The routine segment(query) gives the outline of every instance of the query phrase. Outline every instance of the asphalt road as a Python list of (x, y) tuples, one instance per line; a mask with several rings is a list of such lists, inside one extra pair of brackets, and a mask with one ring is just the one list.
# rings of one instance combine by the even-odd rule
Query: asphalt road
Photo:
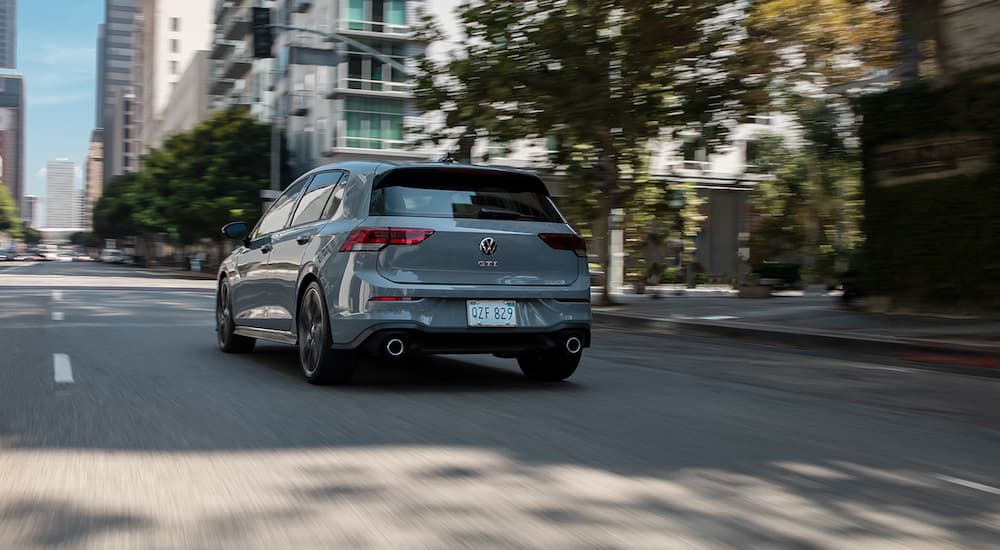
[(481, 356), (363, 365), (356, 384), (346, 387), (313, 387), (298, 372), (294, 347), (262, 344), (251, 356), (223, 355), (214, 344), (212, 283), (100, 264), (0, 263), (0, 548), (948, 548), (988, 548), (1000, 544), (1000, 379), (926, 370), (896, 361), (665, 335), (653, 337), (601, 329), (575, 377), (565, 384), (535, 384), (522, 378), (513, 361)]

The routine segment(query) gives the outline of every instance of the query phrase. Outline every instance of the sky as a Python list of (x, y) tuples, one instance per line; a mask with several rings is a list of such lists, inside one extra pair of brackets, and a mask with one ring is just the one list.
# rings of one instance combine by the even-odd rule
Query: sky
[(18, 0), (17, 69), (24, 74), (27, 102), (25, 167), (26, 193), (45, 196), (44, 166), (50, 160), (65, 157), (78, 164), (78, 185), (82, 185), (82, 176), (91, 132), (95, 125), (96, 65), (97, 25), (104, 20), (104, 0)]
[[(81, 187), (90, 135), (95, 126), (96, 64), (97, 25), (104, 19), (104, 0), (18, 0), (18, 49), (17, 69), (24, 74), (27, 99), (25, 169), (26, 193), (45, 198), (45, 166), (48, 161), (65, 157), (77, 164), (77, 185)], [(431, 9), (438, 14), (452, 12), (460, 0), (432, 0)], [(455, 17), (446, 15), (443, 24), (446, 30), (454, 33)], [(36, 212), (44, 225), (45, 207)]]

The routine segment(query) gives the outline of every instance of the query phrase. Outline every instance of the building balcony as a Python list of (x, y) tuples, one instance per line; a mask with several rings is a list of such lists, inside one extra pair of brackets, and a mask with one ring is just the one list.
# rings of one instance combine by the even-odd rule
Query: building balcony
[(216, 96), (223, 96), (233, 89), (236, 81), (234, 79), (220, 78), (213, 78), (209, 86), (209, 95)]
[(230, 55), (239, 42), (236, 41), (226, 40), (217, 35), (213, 42), (209, 57), (211, 59), (217, 60), (224, 59)]
[(231, 79), (241, 79), (249, 72), (253, 65), (253, 59), (245, 43), (239, 43), (232, 53), (223, 63), (222, 78)]
[(341, 20), (336, 32), (348, 36), (358, 38), (369, 38), (383, 40), (391, 40), (410, 41), (414, 40), (412, 29), (409, 25), (392, 24), (383, 22), (350, 20)]
[(306, 116), (312, 108), (315, 96), (312, 92), (297, 92), (291, 95), (290, 100), (289, 115), (298, 117)]
[(294, 0), (293, 8), (295, 13), (306, 13), (312, 8), (314, 3), (313, 0)]
[(216, 0), (215, 5), (215, 23), (219, 24), (227, 17), (232, 14), (233, 10), (241, 3), (237, 0)]
[(250, 11), (246, 9), (241, 9), (233, 14), (227, 22), (223, 23), (223, 31), (222, 38), (226, 40), (239, 40), (245, 37), (251, 29), (251, 18)]
[(355, 96), (403, 99), (408, 100), (413, 98), (413, 92), (414, 84), (407, 82), (396, 82), (355, 78), (348, 78), (337, 82), (334, 88), (327, 95), (327, 99), (335, 99), (347, 96)]
[(414, 160), (429, 159), (427, 151), (411, 149), (412, 144), (406, 141), (376, 138), (364, 138), (345, 136), (335, 137), (332, 147), (323, 151), (323, 157), (336, 157), (340, 156), (353, 158), (366, 157), (393, 158)]

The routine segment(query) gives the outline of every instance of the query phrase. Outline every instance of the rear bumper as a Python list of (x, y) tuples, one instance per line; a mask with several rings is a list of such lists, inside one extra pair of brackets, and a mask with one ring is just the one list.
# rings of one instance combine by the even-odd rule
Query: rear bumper
[(371, 326), (348, 344), (334, 344), (334, 348), (356, 350), (366, 354), (378, 355), (383, 353), (386, 343), (393, 338), (404, 342), (407, 353), (450, 354), (467, 354), (490, 353), (513, 356), (525, 352), (556, 349), (561, 349), (569, 337), (577, 337), (585, 348), (590, 346), (591, 332), (590, 322), (566, 322), (544, 328), (492, 329), (436, 329), (419, 326), (415, 323), (386, 323)]

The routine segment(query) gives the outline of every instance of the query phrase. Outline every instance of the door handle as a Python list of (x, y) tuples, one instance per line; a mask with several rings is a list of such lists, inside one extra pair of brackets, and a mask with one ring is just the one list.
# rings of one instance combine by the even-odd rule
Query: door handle
[(260, 251), (261, 249), (261, 252), (266, 254), (272, 251), (273, 249), (273, 245), (269, 243), (265, 243), (267, 244), (262, 245)]
[(304, 245), (311, 241), (312, 236), (310, 235), (300, 235), (296, 240), (297, 244)]

